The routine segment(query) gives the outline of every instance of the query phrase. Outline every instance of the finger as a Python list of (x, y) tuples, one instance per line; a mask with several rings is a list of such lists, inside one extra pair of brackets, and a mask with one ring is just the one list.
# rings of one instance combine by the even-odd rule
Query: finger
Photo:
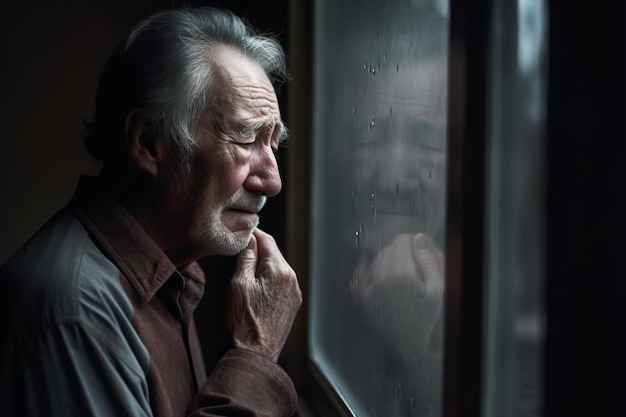
[(421, 273), (422, 278), (427, 289), (432, 290), (439, 290), (441, 287), (441, 280), (442, 280), (440, 264), (440, 257), (437, 250), (431, 240), (425, 234), (421, 233), (413, 237), (412, 242), (412, 254), (415, 262)]
[(254, 236), (256, 237), (258, 245), (258, 255), (259, 259), (263, 259), (269, 257), (282, 256), (274, 239), (271, 235), (257, 228), (254, 232)]
[(255, 278), (258, 261), (258, 243), (256, 238), (253, 233), (247, 248), (242, 251), (238, 256), (236, 267), (235, 277), (246, 278)]
[(256, 229), (254, 233), (256, 237), (258, 246), (258, 259), (256, 272), (258, 277), (268, 274), (273, 275), (278, 269), (286, 269), (288, 266), (273, 237), (269, 234), (262, 231), (263, 230)]
[(272, 236), (258, 229), (254, 232), (257, 239), (258, 247), (257, 279), (268, 284), (272, 288), (280, 288), (286, 294), (291, 293), (288, 298), (293, 302), (299, 306), (302, 301), (302, 297), (297, 276), (282, 254)]
[(350, 281), (349, 288), (350, 292), (354, 294), (358, 294), (360, 297), (365, 298), (369, 297), (373, 283), (373, 279), (371, 275), (371, 265), (363, 260), (361, 260), (357, 265), (353, 274), (352, 280)]

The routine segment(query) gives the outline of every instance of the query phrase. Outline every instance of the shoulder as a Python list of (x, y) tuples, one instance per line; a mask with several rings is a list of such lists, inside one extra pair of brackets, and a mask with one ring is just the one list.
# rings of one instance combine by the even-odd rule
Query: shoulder
[(1, 298), (5, 308), (10, 307), (5, 317), (11, 317), (13, 323), (6, 324), (22, 327), (37, 323), (48, 325), (55, 322), (81, 321), (87, 313), (91, 316), (89, 322), (99, 318), (103, 319), (113, 316), (123, 317), (132, 315), (132, 309), (119, 281), (119, 270), (99, 249), (80, 222), (67, 210), (62, 210), (53, 217), (22, 246), (0, 269), (0, 284), (3, 289)]
[(67, 210), (63, 210), (52, 218), (0, 268), (0, 304), (5, 311), (0, 316), (0, 323), (7, 332), (7, 338), (13, 346), (39, 346), (41, 341), (58, 333), (63, 340), (68, 340), (62, 329), (79, 329), (81, 333), (88, 335), (101, 347), (138, 370), (147, 368), (148, 354), (133, 325), (133, 308), (121, 284), (119, 268), (105, 256), (77, 218)]

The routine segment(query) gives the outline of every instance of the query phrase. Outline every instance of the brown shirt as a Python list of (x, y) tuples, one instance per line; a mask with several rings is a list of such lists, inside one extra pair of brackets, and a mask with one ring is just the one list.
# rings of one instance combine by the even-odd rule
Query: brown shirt
[(207, 377), (194, 321), (193, 312), (203, 296), (205, 279), (202, 269), (195, 262), (180, 272), (122, 206), (99, 195), (97, 179), (83, 176), (76, 194), (68, 207), (55, 216), (0, 269), (0, 282), (7, 290), (2, 297), (11, 307), (5, 318), (9, 337), (1, 355), (10, 355), (14, 360), (0, 368), (0, 415), (19, 415), (212, 416), (248, 415), (257, 416), (289, 416), (295, 412), (296, 396), (292, 382), (282, 368), (264, 356), (241, 349), (230, 349), (218, 363), (211, 375)]

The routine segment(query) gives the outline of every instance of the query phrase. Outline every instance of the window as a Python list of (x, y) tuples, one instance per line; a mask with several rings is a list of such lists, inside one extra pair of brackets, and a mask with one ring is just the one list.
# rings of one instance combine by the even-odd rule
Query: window
[(311, 281), (310, 286), (310, 350), (313, 361), (351, 411), (358, 416), (441, 416), (443, 292), (443, 249), (445, 245), (447, 84), (448, 23), (447, 8), (441, 2), (363, 2), (353, 1), (318, 1), (315, 9), (314, 100)]
[[(313, 373), (342, 415), (373, 416), (513, 416), (619, 414), (620, 345), (614, 334), (623, 305), (622, 254), (618, 240), (623, 207), (607, 177), (622, 170), (618, 155), (603, 148), (619, 131), (623, 86), (618, 75), (623, 65), (623, 26), (618, 25), (623, 5), (594, 9), (590, 23), (588, 8), (570, 9), (541, 0), (519, 0), (511, 2), (451, 0), (449, 9), (439, 1), (319, 1), (314, 2), (313, 94), (311, 154), (312, 189), (298, 209), (311, 205), (311, 247), (298, 246), (307, 260), (308, 344)], [(443, 304), (416, 316), (422, 301), (408, 284), (411, 238), (424, 232), (445, 255)], [(319, 396), (307, 397), (315, 385), (307, 375), (300, 391), (321, 416), (339, 415), (319, 408)], [(416, 318), (436, 317), (432, 331)]]

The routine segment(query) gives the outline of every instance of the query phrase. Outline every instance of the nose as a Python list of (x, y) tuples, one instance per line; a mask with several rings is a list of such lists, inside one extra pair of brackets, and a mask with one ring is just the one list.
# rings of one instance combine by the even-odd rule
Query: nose
[(372, 179), (383, 184), (388, 183), (388, 186), (395, 186), (398, 182), (403, 183), (408, 183), (413, 182), (417, 179), (419, 166), (422, 162), (417, 152), (406, 144), (400, 141), (393, 140), (382, 146), (379, 152), (376, 156), (376, 160), (373, 164), (377, 169), (376, 174), (378, 178)]
[(282, 188), (282, 183), (279, 172), (275, 154), (270, 146), (262, 146), (262, 149), (256, 151), (250, 161), (250, 172), (244, 183), (246, 189), (268, 197), (272, 197), (278, 194)]

